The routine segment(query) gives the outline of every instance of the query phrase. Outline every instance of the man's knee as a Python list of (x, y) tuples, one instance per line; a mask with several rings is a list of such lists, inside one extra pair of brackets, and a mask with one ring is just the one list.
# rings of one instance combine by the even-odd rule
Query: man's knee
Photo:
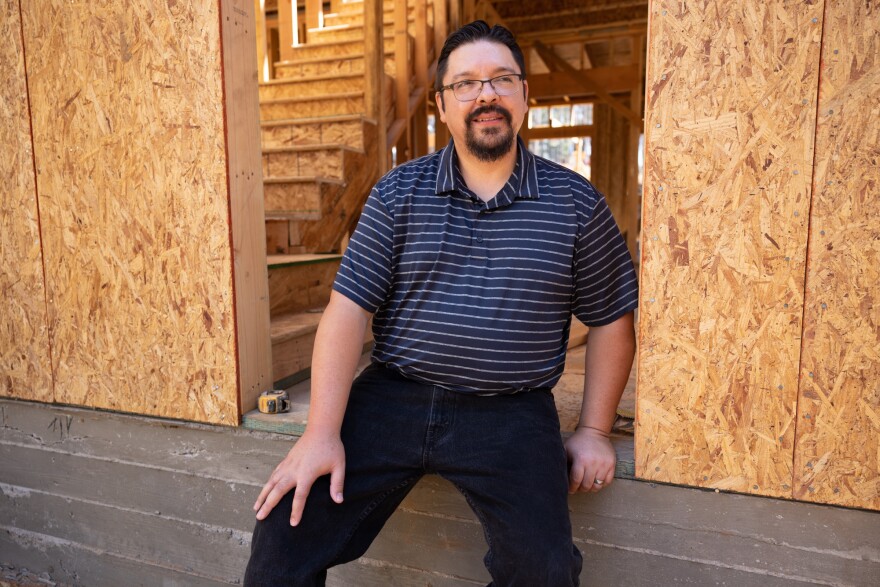
[(582, 566), (582, 557), (580, 552), (570, 541), (568, 547), (552, 547), (546, 544), (532, 545), (522, 548), (493, 548), (487, 555), (485, 562), (494, 580), (493, 585), (508, 587), (533, 587), (539, 585), (543, 587), (577, 587)]

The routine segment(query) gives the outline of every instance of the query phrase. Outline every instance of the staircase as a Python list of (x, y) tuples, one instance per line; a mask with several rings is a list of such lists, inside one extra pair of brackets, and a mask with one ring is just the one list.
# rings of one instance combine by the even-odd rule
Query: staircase
[[(324, 27), (307, 30), (308, 43), (293, 48), (292, 58), (275, 64), (275, 79), (260, 84), (259, 92), (266, 223), (273, 371), (278, 386), (286, 386), (308, 377), (315, 334), (322, 310), (326, 306), (343, 251), (372, 185), (378, 180), (378, 133), (390, 131), (378, 128), (377, 121), (365, 116), (363, 3), (357, 0), (334, 3), (338, 12), (324, 15)], [(382, 90), (389, 121), (394, 119), (394, 78), (398, 70), (394, 57), (393, 2), (385, 2), (383, 25), (385, 72)], [(408, 28), (412, 28), (414, 7), (409, 6)], [(407, 76), (411, 92), (415, 92), (411, 70)], [(412, 52), (414, 31), (410, 30), (408, 51)], [(401, 125), (390, 124), (392, 136)], [(365, 346), (373, 339), (367, 334)]]

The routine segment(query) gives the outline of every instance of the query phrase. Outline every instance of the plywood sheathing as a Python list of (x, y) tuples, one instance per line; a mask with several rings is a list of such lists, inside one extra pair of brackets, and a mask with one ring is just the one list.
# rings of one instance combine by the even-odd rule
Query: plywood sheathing
[(826, 3), (818, 109), (813, 206), (811, 221), (803, 347), (794, 467), (794, 491), (797, 498), (832, 504), (880, 509), (880, 306), (880, 111), (880, 3), (842, 0)]
[(342, 189), (342, 181), (327, 178), (305, 177), (290, 177), (286, 178), (271, 178), (265, 181), (264, 190), (266, 215), (275, 218), (282, 216), (299, 218), (320, 219), (321, 215), (321, 202), (325, 193), (334, 193)]
[(646, 83), (646, 170), (643, 213), (636, 474), (644, 479), (790, 497), (801, 322), (822, 11), (821, 4), (794, 3), (705, 4), (658, 1), (651, 5)]
[(23, 19), (42, 225), (51, 341), (58, 402), (199, 421), (237, 424), (238, 394), (233, 323), (232, 268), (218, 3), (157, 4), (148, 0), (119, 0), (100, 4), (22, 2)]
[(52, 401), (54, 397), (50, 358), (46, 300), (30, 122), (19, 4), (18, 0), (1, 0), (0, 5), (0, 69), (3, 73), (3, 82), (0, 87), (0, 176), (0, 288), (4, 307), (0, 321), (0, 395), (39, 401)]
[(344, 179), (343, 170), (345, 154), (353, 149), (340, 145), (332, 145), (315, 146), (289, 147), (274, 149), (265, 148), (263, 152), (263, 161), (264, 177), (295, 176), (303, 176), (314, 175), (332, 178)]

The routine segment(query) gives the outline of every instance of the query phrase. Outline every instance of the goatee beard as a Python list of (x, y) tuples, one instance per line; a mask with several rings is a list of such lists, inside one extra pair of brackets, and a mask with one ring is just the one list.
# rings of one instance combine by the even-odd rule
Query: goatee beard
[[(514, 146), (515, 138), (511, 124), (511, 115), (507, 110), (499, 106), (485, 106), (475, 111), (468, 117), (465, 138), (466, 146), (469, 152), (483, 162), (494, 162), (508, 154)], [(494, 113), (502, 116), (507, 123), (506, 129), (495, 129), (487, 136), (498, 139), (492, 144), (485, 144), (479, 140), (473, 129), (472, 123), (478, 117), (488, 113)]]

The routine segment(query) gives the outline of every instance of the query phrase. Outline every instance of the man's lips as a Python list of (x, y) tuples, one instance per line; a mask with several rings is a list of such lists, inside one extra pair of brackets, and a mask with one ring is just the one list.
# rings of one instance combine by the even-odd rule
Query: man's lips
[(510, 115), (502, 109), (498, 108), (487, 108), (483, 109), (480, 109), (473, 113), (469, 117), (469, 122), (474, 123), (491, 123), (503, 121), (509, 121)]

